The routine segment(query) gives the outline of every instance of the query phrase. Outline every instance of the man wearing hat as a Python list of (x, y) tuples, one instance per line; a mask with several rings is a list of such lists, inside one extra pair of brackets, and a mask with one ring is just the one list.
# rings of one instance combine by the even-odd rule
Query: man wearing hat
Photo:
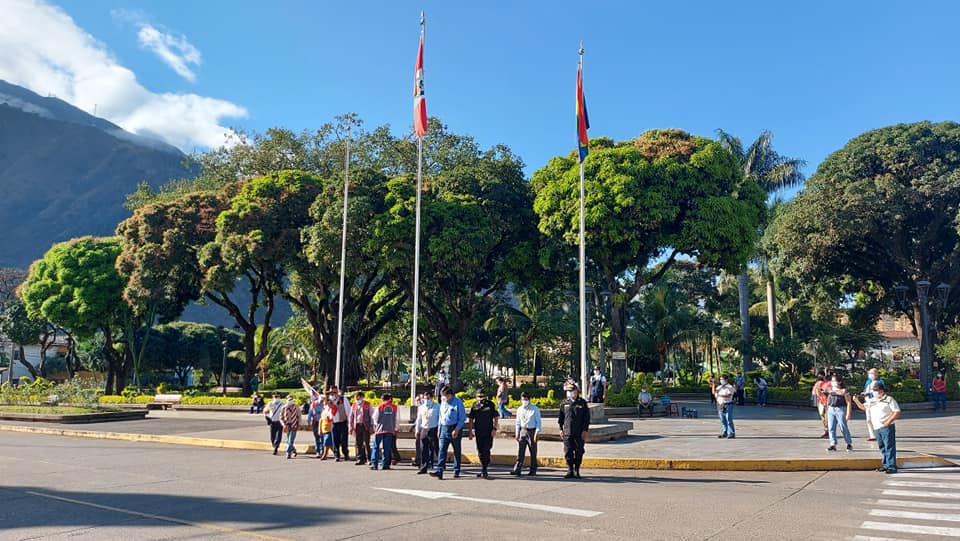
[(584, 445), (588, 432), (590, 420), (589, 406), (585, 400), (579, 396), (579, 389), (576, 384), (568, 382), (564, 387), (566, 394), (566, 398), (560, 407), (558, 419), (561, 431), (561, 435), (564, 447), (565, 458), (568, 466), (568, 472), (564, 477), (568, 479), (573, 478), (580, 478), (580, 467), (584, 453)]
[(488, 478), (488, 469), (493, 442), (498, 426), (499, 413), (496, 405), (486, 397), (485, 392), (481, 389), (476, 392), (476, 399), (467, 416), (471, 423), (471, 431), (470, 438), (476, 438), (476, 444), (482, 470), (476, 477)]
[(523, 466), (527, 447), (530, 451), (530, 466), (528, 475), (532, 476), (536, 475), (537, 467), (537, 447), (538, 437), (542, 427), (542, 423), (540, 410), (537, 405), (532, 404), (528, 393), (524, 391), (521, 395), (521, 406), (516, 410), (515, 438), (518, 443), (518, 452), (516, 465), (510, 473), (516, 476), (520, 476)]

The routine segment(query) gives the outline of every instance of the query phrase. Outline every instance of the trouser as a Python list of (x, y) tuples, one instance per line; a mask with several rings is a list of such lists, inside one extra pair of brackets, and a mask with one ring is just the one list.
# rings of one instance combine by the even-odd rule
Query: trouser
[(946, 392), (933, 392), (934, 404), (934, 411), (937, 411), (938, 408), (946, 411)]
[(322, 452), (323, 448), (323, 444), (321, 435), (319, 431), (319, 421), (311, 424), (312, 433), (315, 440), (315, 451), (318, 455)]
[(852, 445), (852, 440), (846, 418), (846, 407), (840, 407), (830, 406), (828, 409), (828, 430), (831, 445), (836, 445), (838, 440), (836, 432), (838, 426), (843, 432), (844, 439), (847, 445)]
[(270, 421), (270, 441), (274, 448), (274, 451), (278, 449), (281, 443), (283, 430), (282, 424), (278, 421)]
[(485, 468), (490, 464), (491, 458), (491, 451), (493, 443), (493, 435), (489, 432), (482, 434), (477, 433), (475, 439), (480, 462), (482, 467)]
[(878, 442), (878, 446), (882, 455), (882, 465), (884, 469), (896, 471), (897, 469), (896, 457), (895, 424), (877, 429)]
[(348, 427), (347, 421), (333, 423), (333, 427), (332, 427), (334, 454), (336, 458), (341, 458), (341, 455), (345, 460), (349, 460), (349, 450)]
[(438, 428), (430, 428), (421, 432), (421, 436), (418, 440), (420, 447), (420, 460), (419, 464), (422, 469), (429, 469), (435, 466), (437, 458), (438, 436)]
[(582, 461), (585, 450), (582, 434), (568, 434), (564, 431), (563, 438), (564, 453), (567, 465), (575, 468), (579, 468)]
[(721, 424), (721, 435), (735, 436), (734, 416), (733, 412), (734, 408), (733, 402), (726, 403), (726, 407), (722, 409), (718, 408), (718, 412)]
[(517, 460), (514, 470), (519, 472), (523, 466), (527, 449), (529, 448), (530, 456), (530, 472), (536, 472), (537, 468), (537, 442), (535, 439), (536, 429), (521, 429), (519, 437)]
[(827, 405), (818, 402), (817, 405), (818, 413), (822, 422), (824, 428), (824, 432), (828, 430), (827, 409)]
[(287, 445), (287, 455), (289, 456), (295, 453), (295, 447), (294, 445), (297, 433), (297, 430), (290, 430), (285, 433), (285, 437)]
[(355, 429), (354, 439), (355, 443), (355, 451), (358, 461), (362, 463), (366, 463), (371, 453), (370, 440), (370, 434), (367, 428), (362, 425), (358, 425)]
[(867, 408), (865, 412), (867, 429), (868, 429), (868, 439), (873, 440), (877, 438), (876, 432), (871, 421), (872, 417), (870, 412), (870, 408)]
[(741, 405), (741, 406), (745, 404), (745, 390), (742, 388), (736, 389), (737, 405)]
[(758, 389), (758, 403), (762, 405), (766, 405), (767, 401), (768, 389), (764, 388), (765, 389)]
[(401, 459), (401, 456), (398, 449), (397, 444), (397, 438), (393, 436), (392, 444), (390, 448), (390, 456), (394, 463), (399, 463)]
[(456, 429), (456, 425), (448, 425), (439, 427), (439, 444), (438, 457), (436, 471), (442, 474), (445, 468), (447, 453), (452, 444), (453, 450), (453, 470), (455, 474), (460, 474), (461, 458), (461, 447), (462, 433), (458, 432), (457, 436), (453, 437), (452, 432)]
[(513, 416), (506, 408), (507, 402), (505, 401), (498, 402), (499, 414), (500, 418), (508, 418)]
[(380, 462), (379, 467), (386, 469), (390, 468), (391, 452), (395, 444), (395, 438), (393, 433), (379, 433), (374, 436), (374, 441), (370, 457), (370, 463), (372, 468), (376, 468)]

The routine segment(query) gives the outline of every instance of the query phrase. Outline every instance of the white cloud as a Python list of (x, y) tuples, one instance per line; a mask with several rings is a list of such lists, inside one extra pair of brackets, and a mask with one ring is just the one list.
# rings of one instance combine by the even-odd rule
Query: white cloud
[(188, 42), (185, 36), (176, 37), (171, 34), (162, 32), (150, 24), (142, 23), (139, 28), (138, 39), (141, 45), (155, 54), (180, 76), (191, 82), (196, 81), (196, 75), (188, 65), (200, 66), (201, 61), (201, 54), (192, 44)]
[(119, 64), (107, 47), (77, 25), (64, 11), (41, 0), (4, 0), (0, 27), (0, 79), (26, 87), (42, 95), (52, 94), (90, 113), (97, 107), (97, 114), (134, 133), (155, 136), (186, 151), (199, 147), (215, 147), (223, 144), (230, 130), (222, 125), (223, 119), (247, 117), (246, 109), (229, 101), (188, 93), (155, 93), (143, 87), (131, 70)]

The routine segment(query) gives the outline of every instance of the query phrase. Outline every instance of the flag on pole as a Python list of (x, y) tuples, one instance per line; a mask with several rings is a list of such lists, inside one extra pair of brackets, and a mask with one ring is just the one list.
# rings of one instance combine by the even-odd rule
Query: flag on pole
[(424, 91), (423, 70), (423, 56), (424, 36), (423, 27), (424, 21), (421, 15), (421, 33), (417, 57), (415, 75), (414, 102), (414, 126), (416, 134), (418, 138), (423, 138), (427, 130), (427, 115)]
[(577, 94), (576, 101), (577, 129), (579, 160), (582, 164), (588, 154), (588, 145), (589, 143), (587, 130), (590, 128), (583, 91), (582, 78), (582, 67), (578, 67), (577, 80)]
[(305, 379), (301, 377), (301, 385), (308, 395), (311, 403), (312, 402), (319, 400), (320, 394), (317, 390), (310, 385)]

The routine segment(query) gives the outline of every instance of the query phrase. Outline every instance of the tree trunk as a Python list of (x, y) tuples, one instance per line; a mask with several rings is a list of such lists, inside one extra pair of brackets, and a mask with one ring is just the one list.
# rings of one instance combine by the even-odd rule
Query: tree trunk
[(746, 270), (738, 276), (738, 286), (739, 308), (741, 324), (741, 346), (742, 368), (743, 374), (753, 369), (752, 354), (751, 356), (752, 344), (749, 310), (749, 279)]
[(463, 390), (461, 379), (461, 375), (464, 365), (464, 344), (460, 334), (449, 338), (448, 350), (450, 359), (449, 373), (450, 387), (456, 392)]
[[(25, 351), (23, 345), (18, 345), (19, 349), (19, 359), (20, 361), (28, 371), (34, 379), (40, 376), (40, 372), (29, 362), (26, 360)], [(13, 360), (11, 360), (10, 371), (11, 369), (11, 378), (13, 373)]]
[(773, 273), (767, 268), (764, 273), (766, 289), (768, 325), (768, 331), (770, 342), (775, 342), (775, 331), (777, 323), (776, 308), (775, 285), (775, 279)]
[[(613, 359), (613, 352), (626, 352), (625, 342), (626, 326), (627, 317), (623, 306), (612, 305), (610, 312), (610, 323), (611, 333), (608, 342), (611, 353), (611, 370), (612, 388), (613, 392), (619, 392), (626, 383), (626, 359)], [(611, 287), (609, 291), (615, 291)]]

